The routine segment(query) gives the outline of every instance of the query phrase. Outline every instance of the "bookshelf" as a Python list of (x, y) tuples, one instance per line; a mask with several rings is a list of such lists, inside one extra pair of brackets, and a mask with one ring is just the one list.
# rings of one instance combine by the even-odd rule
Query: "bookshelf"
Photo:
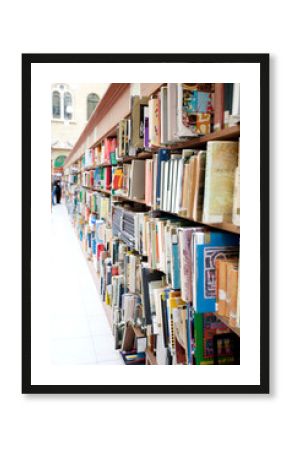
[(239, 337), (240, 335), (240, 328), (236, 326), (231, 325), (228, 318), (225, 317), (218, 314), (216, 314), (217, 318), (221, 321), (229, 328), (236, 333)]
[[(120, 158), (120, 122), (133, 121), (134, 115), (134, 109), (130, 112), (130, 84), (121, 85), (115, 84), (109, 87), (107, 92), (82, 133), (66, 163), (66, 168), (77, 167), (72, 173), (86, 176), (97, 169), (109, 170), (113, 185), (118, 169), (124, 177), (125, 166), (129, 166), (129, 178), (131, 183), (134, 175), (135, 164), (145, 164), (145, 173), (147, 164), (156, 164), (163, 150), (168, 151), (169, 155), (168, 161), (182, 160), (183, 165), (194, 159), (203, 151), (208, 155), (208, 143), (219, 142), (223, 145), (227, 143), (235, 147), (240, 135), (240, 124), (235, 124), (203, 135), (161, 145), (152, 144), (149, 148), (145, 146), (135, 147), (135, 154), (125, 153)], [(97, 288), (100, 292), (100, 277), (106, 277), (106, 270), (110, 270), (110, 277), (123, 276), (125, 269), (112, 260), (114, 240), (120, 241), (127, 249), (128, 258), (140, 256), (141, 265), (145, 262), (151, 271), (166, 274), (166, 287), (174, 293), (183, 289), (168, 281), (168, 276), (164, 269), (165, 265), (155, 261), (157, 253), (152, 257), (150, 243), (145, 252), (140, 249), (135, 234), (133, 238), (128, 235), (130, 229), (140, 229), (140, 223), (135, 221), (135, 216), (139, 214), (143, 221), (143, 214), (149, 214), (149, 223), (167, 221), (171, 230), (177, 218), (181, 220), (181, 227), (192, 227), (205, 226), (206, 233), (223, 232), (229, 236), (225, 241), (225, 245), (231, 246), (231, 242), (236, 243), (240, 233), (240, 226), (227, 220), (219, 221), (197, 219), (194, 214), (184, 215), (173, 211), (172, 205), (177, 191), (171, 193), (171, 207), (163, 209), (158, 202), (148, 202), (142, 195), (138, 196), (121, 194), (116, 188), (108, 189), (84, 185), (79, 181), (74, 187), (79, 187), (89, 194), (94, 193), (105, 196), (109, 203), (109, 218), (104, 218), (104, 214), (99, 212), (98, 220), (104, 221), (105, 227), (105, 235), (109, 237), (103, 250), (107, 259), (112, 259), (111, 267), (107, 267), (103, 260), (99, 261), (103, 268), (96, 270), (96, 264), (92, 263), (93, 256), (86, 258)], [(85, 194), (85, 201), (77, 198), (75, 193), (70, 193), (70, 201), (82, 203), (82, 209), (77, 212), (82, 216), (79, 238), (83, 240), (85, 236), (93, 236), (95, 232), (90, 230), (90, 216), (96, 214)], [(90, 142), (89, 147), (94, 159), (97, 152), (106, 152), (110, 146), (111, 151), (116, 154), (114, 163), (110, 161), (111, 156), (107, 156), (103, 162), (84, 164), (83, 156), (85, 152), (84, 142)], [(159, 96), (162, 89), (168, 85), (164, 84), (153, 83), (140, 86), (140, 96)], [(114, 222), (113, 215), (116, 207), (120, 207), (123, 212), (118, 213), (126, 217), (121, 227), (126, 233), (114, 234)], [(226, 317), (215, 314), (213, 309), (204, 313), (209, 314), (214, 314), (223, 326), (240, 336), (240, 331), (238, 326), (231, 327)], [(103, 302), (107, 317), (113, 330), (114, 302), (112, 298)], [(159, 364), (153, 348), (146, 348), (146, 364), (151, 365)], [(138, 280), (141, 276), (135, 260), (129, 266)], [(137, 327), (133, 326), (136, 337), (144, 337), (144, 333)], [(187, 160), (183, 158), (184, 149), (193, 149)], [(156, 250), (157, 241), (153, 241), (154, 232), (151, 238), (152, 252)], [(152, 187), (156, 181), (157, 171), (152, 174)], [(168, 171), (173, 181), (177, 176), (172, 168), (172, 173)], [(85, 256), (87, 250), (86, 243), (82, 246)], [(128, 294), (137, 295), (135, 291), (128, 290)], [(190, 364), (190, 356), (186, 354), (187, 364)], [(195, 304), (196, 313), (203, 315)], [(180, 309), (186, 305), (177, 302)], [(176, 359), (175, 364), (184, 364)], [(186, 300), (187, 304), (191, 304), (193, 300)], [(139, 172), (135, 177), (138, 183)], [(144, 239), (144, 228), (142, 232), (142, 238)], [(209, 127), (214, 128), (212, 122)], [(171, 238), (168, 233), (166, 239)], [(131, 278), (130, 283), (135, 285)], [(126, 264), (122, 261), (121, 265)]]
[(187, 140), (184, 142), (173, 145), (169, 145), (168, 148), (172, 150), (183, 149), (186, 145), (186, 148), (194, 147), (199, 147), (210, 141), (225, 140), (230, 140), (239, 138), (240, 134), (240, 124), (235, 126), (231, 127), (210, 133), (208, 135), (194, 138)]

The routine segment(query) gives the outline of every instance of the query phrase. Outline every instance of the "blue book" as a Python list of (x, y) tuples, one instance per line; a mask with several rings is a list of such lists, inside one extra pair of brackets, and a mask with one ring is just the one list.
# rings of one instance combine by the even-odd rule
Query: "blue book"
[(158, 152), (157, 161), (157, 165), (156, 184), (156, 202), (159, 207), (160, 203), (160, 199), (161, 185), (161, 162), (164, 161), (168, 161), (170, 158), (170, 151), (166, 149), (160, 149)]
[(192, 308), (190, 304), (187, 304), (187, 360), (189, 365), (192, 365), (193, 363), (193, 338), (192, 333), (193, 315)]
[(172, 285), (172, 289), (176, 290), (180, 290), (180, 270), (179, 251), (178, 242), (177, 229), (172, 227), (171, 232), (171, 269)]
[(238, 255), (239, 251), (239, 236), (237, 235), (220, 231), (208, 231), (194, 233), (193, 240), (193, 305), (195, 312), (199, 313), (216, 312), (216, 259), (223, 257), (233, 257)]

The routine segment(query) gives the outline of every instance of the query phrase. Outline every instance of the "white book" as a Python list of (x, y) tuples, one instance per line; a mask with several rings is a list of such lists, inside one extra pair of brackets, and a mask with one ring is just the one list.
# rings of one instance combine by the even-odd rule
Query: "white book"
[(229, 117), (229, 126), (233, 126), (240, 122), (240, 84), (238, 83), (234, 83), (233, 88), (233, 92), (232, 109), (232, 113)]
[(130, 267), (130, 273), (129, 277), (130, 281), (130, 291), (135, 293), (136, 289), (136, 283), (135, 285), (136, 279), (136, 256), (134, 255), (129, 255)]
[(156, 315), (155, 301), (154, 296), (154, 291), (155, 289), (159, 289), (163, 287), (163, 280), (153, 280), (155, 281), (150, 281), (148, 284), (149, 290), (149, 294), (151, 311), (152, 315)]
[(233, 90), (233, 94), (232, 111), (232, 115), (235, 116), (240, 116), (240, 84), (238, 83), (234, 83)]
[(167, 92), (168, 88), (166, 87), (162, 87), (161, 89), (160, 98), (161, 106), (160, 110), (161, 128), (161, 144), (166, 144), (168, 141), (168, 119), (167, 114), (168, 116), (167, 99)]
[(170, 160), (165, 162), (164, 163), (164, 177), (163, 194), (163, 201), (162, 210), (165, 211), (166, 211), (167, 203), (167, 193), (168, 177), (170, 164)]
[(162, 161), (161, 164), (161, 173), (160, 190), (160, 205), (159, 207), (162, 211), (163, 207), (163, 195), (164, 179), (164, 173), (165, 161)]
[(181, 208), (182, 196), (182, 189), (183, 173), (184, 163), (184, 159), (180, 159), (178, 162), (177, 180), (176, 199), (173, 212), (177, 214), (178, 214)]
[(167, 115), (168, 121), (167, 119), (168, 130), (167, 128), (168, 136), (168, 142), (173, 142), (176, 140), (177, 132), (177, 83), (168, 83), (167, 102), (168, 109), (167, 110)]
[(176, 197), (177, 181), (177, 176), (178, 164), (179, 160), (178, 159), (174, 159), (173, 161), (172, 180), (171, 184), (172, 186), (171, 204), (170, 209), (171, 212), (174, 212), (175, 208)]
[(168, 174), (167, 193), (167, 198), (166, 207), (166, 211), (170, 211), (171, 205), (172, 187), (173, 166), (173, 159), (169, 160), (169, 170)]

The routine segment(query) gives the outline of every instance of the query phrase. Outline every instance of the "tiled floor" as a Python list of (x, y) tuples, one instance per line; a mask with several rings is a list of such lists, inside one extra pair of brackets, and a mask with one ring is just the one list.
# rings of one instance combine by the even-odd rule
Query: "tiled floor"
[(64, 205), (55, 205), (52, 211), (51, 232), (52, 268), (55, 275), (51, 277), (54, 286), (53, 290), (54, 294), (51, 300), (50, 321), (50, 339), (51, 361), (56, 364), (97, 364), (110, 365), (123, 363), (118, 351), (114, 350), (113, 337), (104, 311), (93, 280), (76, 236), (71, 225)]

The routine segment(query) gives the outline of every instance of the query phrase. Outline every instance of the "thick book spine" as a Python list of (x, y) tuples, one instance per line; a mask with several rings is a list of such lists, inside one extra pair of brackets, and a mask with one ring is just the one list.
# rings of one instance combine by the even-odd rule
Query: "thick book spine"
[(238, 162), (238, 143), (229, 141), (210, 141), (207, 145), (206, 170), (205, 179), (204, 205), (203, 212), (203, 221), (207, 223), (231, 223), (232, 221), (233, 198), (234, 180), (234, 175)]

